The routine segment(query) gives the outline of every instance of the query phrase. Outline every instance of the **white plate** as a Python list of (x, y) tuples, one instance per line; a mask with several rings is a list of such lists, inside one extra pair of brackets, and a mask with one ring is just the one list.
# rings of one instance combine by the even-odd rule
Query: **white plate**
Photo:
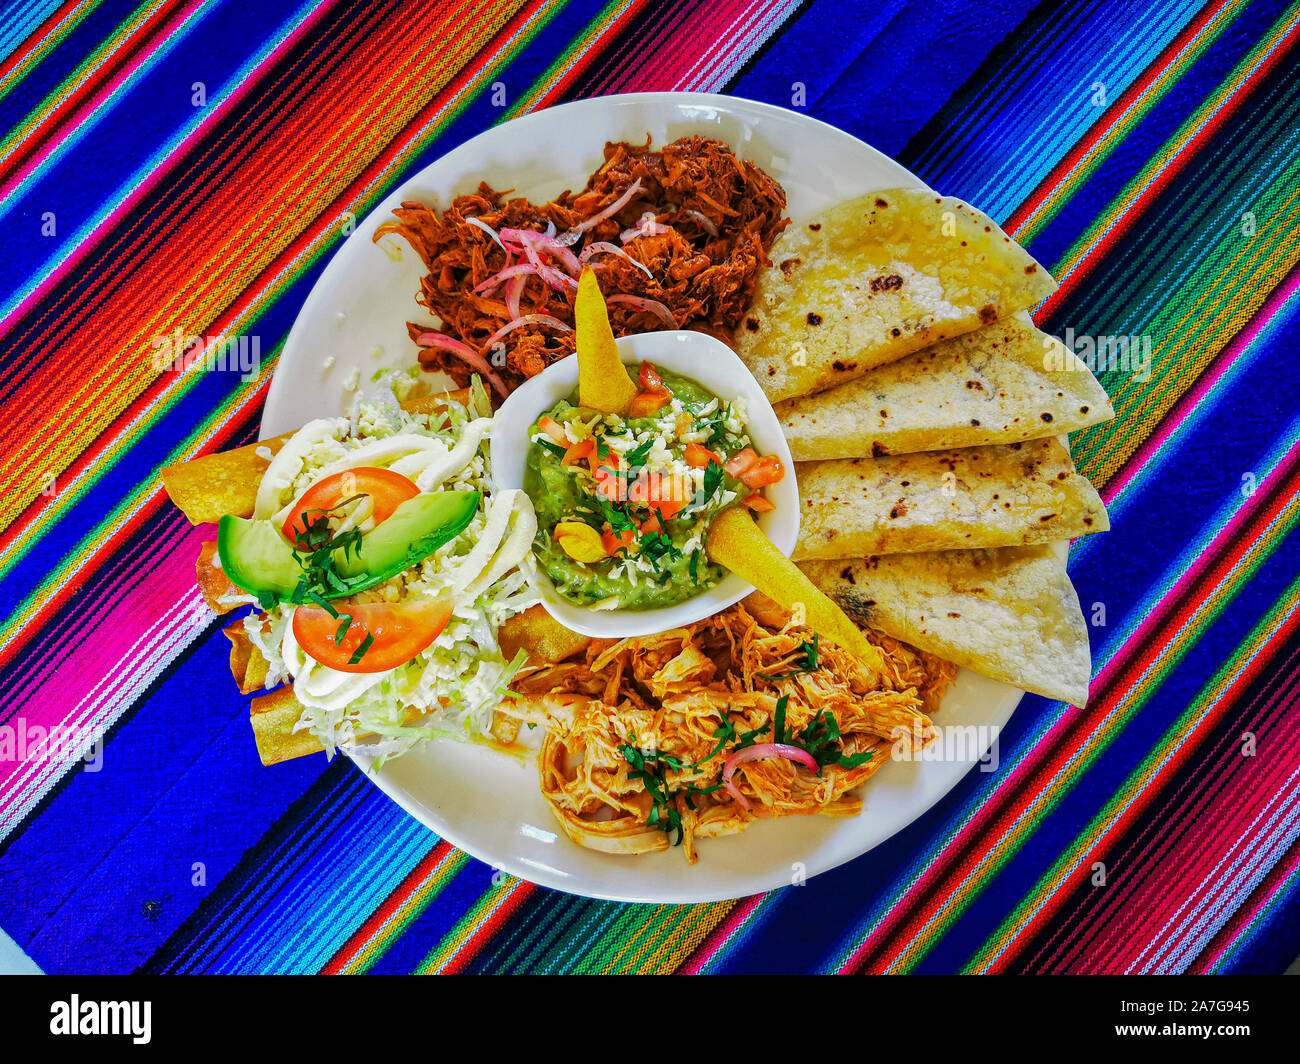
[[(388, 197), (340, 248), (311, 292), (288, 338), (270, 389), (262, 423), (263, 438), (295, 429), (314, 417), (339, 414), (350, 397), (344, 387), (355, 368), (364, 382), (381, 366), (410, 365), (416, 356), (404, 322), (425, 318), (414, 300), (422, 266), (408, 248), (397, 263), (371, 242), (371, 235), (403, 199), (444, 207), (454, 195), (474, 190), (480, 180), (545, 202), (567, 188), (578, 188), (600, 163), (606, 140), (643, 142), (648, 131), (656, 145), (694, 132), (721, 139), (783, 183), (793, 218), (851, 197), (888, 187), (926, 187), (900, 165), (842, 131), (793, 112), (741, 99), (704, 94), (650, 93), (588, 99), (545, 110), (488, 130), (430, 165)], [(969, 771), (982, 749), (958, 759), (887, 764), (864, 788), (865, 811), (856, 818), (797, 817), (757, 823), (741, 835), (700, 842), (700, 863), (689, 867), (678, 849), (626, 859), (582, 849), (563, 836), (540, 796), (535, 765), (487, 750), (439, 741), (391, 762), (370, 777), (394, 800), (443, 838), (496, 868), (548, 887), (594, 897), (647, 902), (701, 902), (739, 897), (786, 885), (844, 863), (891, 837), (937, 802)], [(961, 669), (935, 723), (943, 727), (1000, 728), (1010, 718), (1022, 692)]]

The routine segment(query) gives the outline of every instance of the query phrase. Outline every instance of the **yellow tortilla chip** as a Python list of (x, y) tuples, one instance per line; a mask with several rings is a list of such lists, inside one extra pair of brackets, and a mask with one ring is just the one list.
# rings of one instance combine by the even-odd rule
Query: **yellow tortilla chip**
[(886, 667), (879, 652), (863, 635), (859, 628), (787, 558), (772, 543), (742, 508), (732, 506), (716, 516), (708, 531), (707, 549), (710, 559), (752, 584), (756, 589), (799, 617), (804, 624), (881, 670)]
[(870, 555), (1022, 545), (1063, 540), (1110, 529), (1105, 507), (1090, 482), (1075, 471), (1069, 455), (1058, 440), (1051, 438), (1011, 444), (860, 459), (843, 459), (796, 464), (801, 500), (801, 525), (794, 560), (859, 558)]
[(498, 628), (498, 640), (503, 656), (511, 661), (519, 650), (524, 650), (532, 664), (557, 663), (585, 649), (591, 638), (571, 631), (557, 621), (540, 605), (536, 605), (523, 612), (509, 617)]
[(838, 205), (791, 226), (771, 249), (772, 265), (759, 273), (753, 305), (735, 333), (736, 350), (773, 402), (820, 391), (848, 382), (876, 367), (1036, 305), (1057, 288), (1047, 272), (987, 216), (959, 200), (919, 190), (901, 189), (873, 193)]
[(241, 693), (247, 695), (264, 688), (269, 671), (269, 664), (259, 649), (252, 643), (246, 632), (242, 618), (224, 627), (222, 631), (231, 642), (230, 667)]
[(615, 340), (608, 318), (607, 307), (593, 270), (588, 266), (582, 269), (574, 309), (576, 336), (576, 352), (579, 363), (579, 405), (608, 414), (623, 414), (637, 391), (619, 357)]
[(871, 370), (855, 380), (820, 393), (787, 400), (775, 408), (795, 461), (863, 457), (1009, 443), (1069, 433), (1115, 416), (1108, 397), (1089, 369), (1056, 339), (1036, 329), (1026, 314), (1018, 314)]
[(800, 563), (804, 572), (858, 622), (978, 673), (1020, 688), (1080, 706), (1086, 704), (1092, 667), (1087, 629), (1076, 594), (1064, 566), (1051, 546), (1038, 546), (877, 556), (864, 559)]

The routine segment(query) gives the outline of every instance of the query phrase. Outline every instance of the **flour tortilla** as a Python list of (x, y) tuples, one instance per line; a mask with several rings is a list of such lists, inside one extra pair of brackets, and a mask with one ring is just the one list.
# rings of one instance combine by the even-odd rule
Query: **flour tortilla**
[(1019, 443), (861, 459), (843, 459), (796, 464), (801, 501), (801, 528), (793, 556), (796, 561), (818, 558), (860, 558), (870, 555), (1023, 545), (1061, 540), (1110, 529), (1105, 508), (1092, 485), (1076, 471), (1060, 441), (1050, 438)]
[(992, 679), (1077, 706), (1086, 705), (1091, 669), (1088, 635), (1078, 598), (1062, 563), (1050, 546), (1033, 546), (870, 557), (855, 561), (820, 561), (801, 564), (808, 576), (856, 621)]
[(795, 461), (873, 456), (1017, 442), (1072, 432), (1113, 418), (1114, 412), (1106, 393), (1085, 364), (1054, 338), (1037, 330), (1026, 314), (1018, 314), (869, 371), (858, 379), (823, 392), (782, 402), (775, 408)]
[(920, 189), (882, 191), (842, 203), (790, 226), (770, 252), (773, 265), (759, 273), (753, 305), (734, 335), (737, 351), (773, 402), (832, 388), (911, 353), (1034, 306), (1057, 288), (1045, 270), (984, 214), (955, 198), (938, 196)]

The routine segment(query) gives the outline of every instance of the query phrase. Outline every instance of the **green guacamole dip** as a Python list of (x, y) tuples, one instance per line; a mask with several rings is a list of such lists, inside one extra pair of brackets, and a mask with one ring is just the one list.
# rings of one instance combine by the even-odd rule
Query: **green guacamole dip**
[[(712, 518), (722, 509), (755, 492), (723, 468), (730, 459), (752, 447), (744, 423), (744, 410), (715, 396), (694, 381), (650, 368), (639, 377), (647, 405), (661, 404), (657, 410), (638, 410), (643, 416), (615, 417), (576, 405), (577, 395), (559, 403), (532, 427), (523, 486), (535, 506), (539, 528), (533, 552), (563, 598), (581, 606), (605, 602), (622, 609), (658, 608), (683, 602), (716, 585), (727, 573), (705, 554), (705, 540)], [(646, 390), (646, 382), (662, 382), (662, 390)], [(629, 376), (638, 381), (637, 370), (629, 367)]]

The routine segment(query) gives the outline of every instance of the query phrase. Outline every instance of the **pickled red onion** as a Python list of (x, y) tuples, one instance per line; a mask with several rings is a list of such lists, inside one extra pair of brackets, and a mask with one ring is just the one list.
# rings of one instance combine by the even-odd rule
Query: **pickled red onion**
[(580, 263), (585, 263), (596, 254), (604, 253), (613, 254), (623, 258), (645, 273), (647, 277), (653, 277), (651, 270), (644, 264), (634, 258), (623, 249), (609, 242), (603, 241), (596, 241), (587, 245), (578, 257)]
[(510, 278), (506, 284), (505, 295), (505, 301), (511, 320), (517, 319), (521, 316), (520, 303), (521, 294), (527, 282), (527, 275), (520, 274)]
[(563, 244), (567, 246), (575, 242), (580, 235), (619, 211), (635, 194), (641, 190), (641, 181), (638, 177), (617, 199), (606, 208), (597, 214), (579, 223), (556, 239)]
[(509, 256), (511, 254), (495, 230), (489, 225), (477, 217), (465, 217), (465, 222), (482, 230)]
[(572, 327), (550, 315), (540, 314), (531, 314), (517, 317), (491, 335), (484, 344), (485, 350), (490, 350), (494, 344), (507, 334), (517, 328), (529, 324), (539, 324), (558, 329), (562, 332), (572, 332)]
[(815, 773), (820, 773), (820, 767), (815, 759), (808, 751), (796, 746), (785, 744), (768, 743), (756, 745), (733, 753), (724, 763), (722, 777), (726, 789), (746, 812), (752, 811), (752, 806), (733, 781), (734, 772), (740, 764), (753, 760), (776, 756), (800, 763)]
[(458, 357), (487, 380), (498, 394), (504, 398), (509, 394), (509, 390), (501, 379), (493, 370), (482, 354), (463, 342), (437, 332), (427, 332), (419, 335), (415, 341), (424, 349), (445, 351)]
[(649, 298), (625, 294), (617, 294), (607, 297), (606, 302), (611, 304), (619, 303), (628, 305), (638, 310), (649, 312), (657, 316), (671, 329), (679, 328), (678, 322), (669, 307), (661, 302)]

